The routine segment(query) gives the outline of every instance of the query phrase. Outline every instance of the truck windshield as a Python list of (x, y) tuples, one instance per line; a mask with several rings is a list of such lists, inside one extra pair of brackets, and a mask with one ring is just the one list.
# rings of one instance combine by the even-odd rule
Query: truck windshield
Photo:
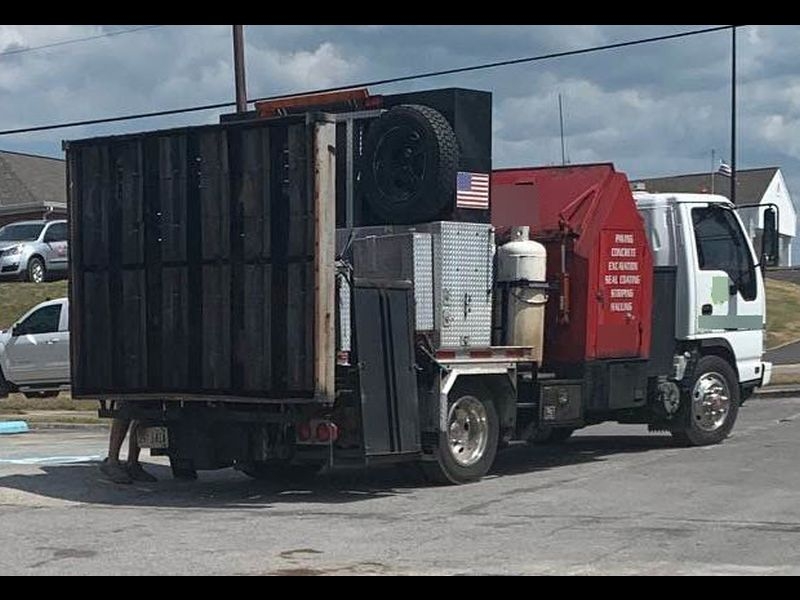
[(29, 241), (36, 240), (39, 236), (44, 226), (43, 224), (13, 224), (0, 228), (0, 242), (15, 241)]
[(731, 210), (714, 205), (691, 210), (695, 234), (699, 266), (700, 270), (717, 270), (726, 272), (734, 285), (745, 300), (755, 300), (757, 292), (754, 263), (741, 227)]

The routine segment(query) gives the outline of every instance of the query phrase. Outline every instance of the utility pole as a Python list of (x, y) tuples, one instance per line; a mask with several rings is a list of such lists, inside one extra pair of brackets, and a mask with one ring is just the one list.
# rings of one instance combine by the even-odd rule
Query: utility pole
[(562, 166), (566, 165), (565, 145), (564, 134), (563, 115), (562, 104), (562, 97), (560, 92), (558, 95), (558, 98), (560, 127), (561, 152), (562, 160)]
[(736, 201), (736, 26), (732, 26), (732, 57), (731, 88), (731, 172), (730, 181), (731, 185), (730, 192), (730, 200), (734, 205)]
[(247, 112), (247, 99), (245, 73), (243, 25), (233, 25), (233, 44), (236, 100), (237, 112), (242, 113)]

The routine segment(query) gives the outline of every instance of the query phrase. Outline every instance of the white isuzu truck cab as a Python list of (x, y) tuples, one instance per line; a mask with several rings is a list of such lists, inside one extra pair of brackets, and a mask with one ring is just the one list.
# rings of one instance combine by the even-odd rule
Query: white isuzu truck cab
[[(732, 203), (725, 196), (707, 194), (669, 193), (656, 194), (637, 192), (633, 196), (644, 219), (653, 252), (655, 266), (676, 266), (677, 272), (675, 334), (678, 341), (711, 348), (735, 365), (743, 400), (757, 387), (769, 384), (772, 364), (763, 361), (766, 307), (765, 289), (762, 268), (765, 262), (775, 259), (767, 251), (758, 256)], [(680, 355), (676, 359), (676, 379), (680, 380), (682, 361)], [(769, 241), (774, 235), (765, 235), (765, 242)]]

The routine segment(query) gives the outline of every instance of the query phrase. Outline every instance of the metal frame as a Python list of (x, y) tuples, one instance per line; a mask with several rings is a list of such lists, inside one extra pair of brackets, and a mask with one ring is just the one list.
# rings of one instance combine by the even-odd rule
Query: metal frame
[[(235, 403), (264, 405), (289, 404), (301, 404), (320, 405), (321, 398), (315, 397), (301, 397), (293, 398), (287, 397), (273, 398), (241, 396), (195, 394), (144, 393), (140, 394), (95, 394), (84, 398), (104, 402), (130, 401), (135, 402), (154, 401), (177, 402), (187, 402), (191, 403), (204, 402), (217, 404), (224, 403)], [(335, 398), (331, 397), (324, 400), (326, 404), (332, 404)]]
[(448, 411), (448, 400), (449, 394), (459, 376), (484, 375), (507, 375), (513, 384), (514, 382), (513, 375), (516, 371), (516, 362), (507, 360), (492, 363), (484, 359), (476, 360), (472, 363), (467, 362), (449, 367), (445, 364), (441, 364), (443, 371), (441, 375), (441, 381), (439, 399), (439, 429), (441, 433), (447, 431)]
[(382, 109), (377, 109), (373, 110), (366, 110), (341, 113), (326, 114), (326, 117), (336, 123), (344, 122), (346, 127), (346, 146), (345, 150), (346, 154), (345, 213), (345, 227), (353, 227), (354, 219), (354, 172), (355, 168), (354, 153), (354, 143), (355, 121), (360, 120), (365, 120), (379, 117), (386, 110)]

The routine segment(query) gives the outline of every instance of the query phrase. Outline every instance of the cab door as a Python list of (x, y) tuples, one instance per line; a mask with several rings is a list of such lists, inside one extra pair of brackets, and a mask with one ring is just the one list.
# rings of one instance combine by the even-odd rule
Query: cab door
[(694, 238), (695, 260), (694, 270), (695, 332), (698, 338), (722, 338), (728, 341), (736, 357), (740, 381), (759, 379), (765, 322), (765, 304), (763, 279), (757, 269), (752, 247), (739, 218), (731, 208), (722, 204), (694, 205), (690, 210)]

